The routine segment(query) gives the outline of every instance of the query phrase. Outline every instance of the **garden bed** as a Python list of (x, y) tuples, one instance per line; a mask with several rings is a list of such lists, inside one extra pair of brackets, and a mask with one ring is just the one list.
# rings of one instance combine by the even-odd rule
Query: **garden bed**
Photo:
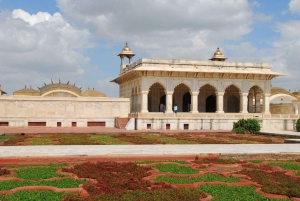
[(173, 201), (213, 200), (296, 200), (300, 200), (300, 157), (289, 160), (248, 160), (229, 157), (221, 158), (215, 155), (207, 156), (196, 156), (192, 158), (174, 158), (170, 160), (161, 158), (145, 158), (138, 161), (128, 158), (121, 161), (115, 160), (100, 160), (95, 158), (89, 162), (71, 161), (66, 160), (59, 163), (45, 164), (47, 158), (43, 161), (31, 159), (31, 164), (14, 164), (14, 163), (2, 165), (0, 169), (0, 200), (4, 201), (30, 198), (37, 200), (44, 198), (51, 200), (62, 200), (67, 201), (86, 200), (173, 200)]
[(245, 134), (221, 133), (211, 133), (175, 134), (158, 134), (154, 133), (150, 134), (146, 134), (141, 134), (37, 134), (15, 135), (10, 134), (8, 135), (0, 135), (0, 145), (6, 146), (31, 145), (112, 145), (135, 144), (250, 144), (265, 144), (284, 143), (286, 137), (272, 136)]

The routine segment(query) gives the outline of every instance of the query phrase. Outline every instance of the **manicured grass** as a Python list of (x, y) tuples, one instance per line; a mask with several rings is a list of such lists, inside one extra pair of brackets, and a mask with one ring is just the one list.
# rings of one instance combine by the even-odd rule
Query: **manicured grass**
[(179, 174), (196, 174), (200, 171), (198, 170), (194, 170), (190, 167), (186, 166), (182, 166), (175, 164), (156, 164), (158, 165), (154, 165), (153, 167), (158, 169), (160, 173), (161, 172), (167, 172)]
[(274, 166), (278, 166), (285, 170), (300, 170), (300, 163), (292, 162), (287, 162), (284, 161), (280, 162), (270, 162), (267, 164)]
[(212, 195), (213, 197), (212, 201), (280, 201), (288, 201), (291, 199), (271, 199), (263, 196), (255, 192), (255, 187), (251, 186), (236, 187), (236, 186), (215, 185), (209, 186), (211, 185), (204, 185), (199, 187), (200, 190), (208, 193)]
[(16, 170), (17, 174), (16, 177), (29, 180), (38, 180), (47, 179), (55, 177), (65, 177), (65, 175), (59, 174), (56, 173), (57, 169), (58, 168), (48, 167), (40, 167), (36, 168), (29, 168)]
[(24, 201), (28, 200), (35, 201), (41, 200), (46, 201), (61, 201), (62, 199), (63, 198), (69, 194), (65, 193), (57, 193), (49, 191), (20, 191), (18, 192), (13, 194), (7, 195), (0, 194), (0, 200), (3, 201)]
[(14, 135), (0, 135), (0, 142), (3, 141), (7, 140), (7, 139), (15, 137)]
[(28, 136), (20, 135), (16, 135), (16, 136), (8, 138), (8, 139), (4, 141), (4, 145), (9, 146), (19, 145), (17, 144), (20, 143), (24, 142), (27, 137)]
[(90, 136), (90, 140), (91, 140), (97, 143), (97, 144), (110, 145), (115, 145), (130, 144), (116, 139), (114, 138), (113, 137), (113, 136), (117, 136), (117, 134), (99, 134), (97, 135), (92, 135)]
[(50, 137), (48, 136), (41, 136), (37, 138), (29, 138), (23, 143), (26, 145), (50, 145), (54, 144), (54, 143)]
[(17, 187), (28, 186), (53, 186), (59, 188), (77, 188), (79, 185), (84, 183), (86, 181), (79, 180), (75, 180), (70, 178), (66, 178), (66, 179), (55, 180), (41, 181), (21, 181), (23, 182), (17, 181), (1, 181), (0, 184), (0, 190), (9, 190)]
[(155, 139), (157, 140), (159, 144), (196, 144), (196, 142), (187, 140), (179, 140), (172, 136), (162, 136), (150, 134), (151, 135), (143, 135), (144, 138), (151, 139), (151, 140)]
[(232, 183), (235, 182), (239, 182), (240, 180), (241, 179), (232, 176), (228, 177), (224, 177), (218, 174), (205, 174), (207, 175), (203, 175), (195, 177), (182, 177), (164, 176), (160, 176), (154, 179), (154, 181), (165, 181), (171, 184), (191, 184), (197, 182), (202, 182), (200, 181), (207, 182), (216, 182), (216, 181)]
[(56, 135), (52, 135), (51, 138), (53, 140), (58, 140), (60, 145), (90, 145), (97, 144), (91, 140), (89, 134), (55, 134)]

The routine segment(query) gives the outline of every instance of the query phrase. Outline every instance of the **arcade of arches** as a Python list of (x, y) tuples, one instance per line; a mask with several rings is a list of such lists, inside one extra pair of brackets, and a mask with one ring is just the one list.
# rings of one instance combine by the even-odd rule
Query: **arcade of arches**
[[(166, 110), (170, 112), (176, 104), (178, 108), (178, 112), (182, 112), (223, 113), (240, 113), (238, 112), (258, 113), (263, 112), (263, 106), (264, 100), (262, 99), (263, 95), (263, 91), (259, 86), (254, 86), (250, 89), (248, 94), (241, 93), (239, 88), (233, 85), (228, 86), (224, 93), (218, 91), (212, 86), (208, 84), (205, 85), (200, 88), (198, 93), (192, 92), (189, 87), (182, 83), (176, 86), (171, 94), (169, 91), (167, 94), (165, 88), (159, 83), (154, 83), (150, 88), (148, 93), (147, 108), (148, 112), (159, 112), (159, 105), (163, 103), (166, 107)], [(172, 101), (167, 101), (168, 97), (165, 95), (169, 95)], [(196, 108), (192, 109), (194, 104)]]

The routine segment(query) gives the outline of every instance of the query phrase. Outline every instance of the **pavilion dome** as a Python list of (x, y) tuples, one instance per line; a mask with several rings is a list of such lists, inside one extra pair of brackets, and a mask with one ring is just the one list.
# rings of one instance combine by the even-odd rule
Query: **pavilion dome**
[(103, 93), (98, 91), (93, 88), (92, 90), (88, 89), (88, 90), (82, 92), (82, 96), (85, 97), (106, 97), (106, 94)]
[(31, 88), (27, 88), (25, 85), (25, 88), (22, 89), (17, 91), (13, 92), (13, 95), (17, 95), (30, 96), (40, 96), (40, 93), (39, 92), (35, 90), (30, 87)]
[(219, 48), (219, 46), (210, 60), (213, 61), (225, 61), (227, 59), (220, 50)]
[(79, 88), (73, 84), (65, 83), (61, 83), (60, 81), (57, 83), (53, 83), (55, 82), (51, 81), (51, 84), (44, 84), (46, 85), (40, 88), (39, 89), (42, 97), (43, 96), (48, 96), (51, 94), (62, 92), (66, 93), (65, 94), (61, 94), (58, 96), (68, 96), (72, 94), (72, 96), (75, 96), (80, 97), (81, 95), (81, 88)]

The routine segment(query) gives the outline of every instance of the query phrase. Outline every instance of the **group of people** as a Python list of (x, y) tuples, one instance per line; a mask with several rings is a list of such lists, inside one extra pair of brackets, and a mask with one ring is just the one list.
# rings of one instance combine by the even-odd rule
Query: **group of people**
[[(159, 107), (159, 111), (165, 113), (165, 109), (166, 109), (164, 104), (162, 102)], [(178, 108), (176, 104), (175, 104), (173, 108), (174, 113), (177, 114), (177, 112)]]

